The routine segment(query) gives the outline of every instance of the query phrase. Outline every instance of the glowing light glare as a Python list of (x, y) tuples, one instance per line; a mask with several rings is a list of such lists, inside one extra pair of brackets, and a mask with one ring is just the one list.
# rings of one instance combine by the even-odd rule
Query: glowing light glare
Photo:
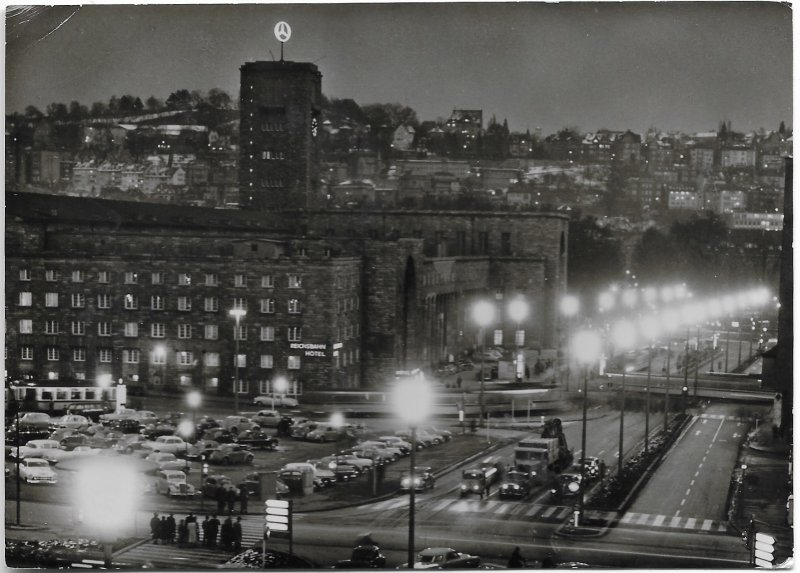
[(639, 325), (640, 330), (647, 339), (651, 341), (657, 338), (661, 331), (661, 326), (657, 316), (650, 314), (652, 315), (647, 315), (641, 318)]
[(246, 316), (247, 312), (245, 309), (239, 308), (229, 309), (229, 316), (230, 316), (238, 320)]
[(76, 474), (74, 486), (75, 506), (82, 510), (85, 523), (102, 534), (116, 536), (130, 528), (139, 504), (141, 488), (138, 474), (133, 468), (117, 459), (95, 458), (85, 464)]
[(620, 349), (630, 349), (635, 345), (636, 339), (636, 329), (632, 323), (626, 320), (620, 320), (613, 325), (611, 335), (615, 346)]
[(689, 325), (694, 323), (696, 319), (696, 305), (686, 304), (680, 308), (680, 320), (683, 325)]
[(716, 318), (720, 316), (723, 312), (721, 301), (718, 299), (712, 299), (707, 302), (708, 312), (709, 318)]
[(288, 388), (288, 380), (282, 376), (278, 376), (273, 383), (274, 391), (278, 393), (284, 393)]
[(741, 292), (735, 295), (737, 305), (739, 309), (746, 309), (749, 305), (749, 298), (746, 292)]
[(674, 309), (667, 309), (661, 313), (661, 319), (663, 326), (665, 332), (673, 332), (677, 330), (680, 324), (679, 314)]
[(475, 321), (479, 326), (484, 327), (488, 326), (494, 319), (495, 310), (493, 305), (486, 301), (477, 301), (473, 308), (473, 317)]
[(433, 401), (433, 394), (430, 384), (422, 377), (408, 377), (401, 379), (396, 383), (392, 393), (392, 401), (396, 415), (411, 426), (415, 426), (428, 419), (431, 412)]
[(663, 302), (668, 303), (672, 301), (675, 297), (674, 289), (670, 286), (666, 286), (661, 289), (661, 298)]
[(673, 289), (674, 294), (676, 299), (681, 299), (686, 298), (688, 294), (685, 283), (677, 284)]
[(177, 428), (177, 433), (185, 438), (189, 438), (194, 435), (195, 429), (194, 425), (191, 420), (185, 419), (179, 422)]
[(508, 308), (509, 315), (513, 321), (520, 323), (527, 316), (529, 309), (529, 305), (522, 297), (518, 297), (510, 302)]
[(337, 428), (341, 428), (344, 424), (344, 417), (342, 413), (338, 412), (331, 413), (330, 423), (332, 427)]
[(623, 304), (627, 307), (633, 307), (637, 304), (638, 298), (638, 292), (634, 289), (628, 289), (623, 292), (622, 296), (622, 300)]
[(163, 357), (166, 356), (166, 350), (164, 346), (164, 345), (159, 344), (154, 347), (154, 354), (159, 357)]
[(193, 409), (197, 409), (200, 405), (202, 398), (200, 393), (196, 391), (193, 391), (188, 393), (186, 397), (188, 405)]
[(582, 331), (577, 333), (572, 339), (571, 350), (572, 355), (582, 364), (590, 364), (596, 361), (601, 356), (601, 339), (598, 333), (591, 331)]
[(700, 302), (696, 302), (691, 305), (693, 317), (693, 321), (696, 323), (703, 322), (707, 319), (708, 313), (708, 309), (707, 304)]
[(770, 294), (769, 290), (765, 287), (761, 287), (761, 288), (757, 290), (758, 304), (765, 305), (769, 302), (770, 298)]
[(653, 304), (657, 300), (658, 294), (656, 290), (652, 287), (648, 287), (644, 289), (643, 294), (645, 302), (649, 304)]
[(736, 299), (731, 295), (725, 295), (722, 299), (722, 307), (725, 313), (733, 313), (736, 309)]
[(112, 382), (112, 378), (110, 374), (102, 374), (97, 376), (97, 385), (102, 388), (106, 388), (110, 386)]
[(566, 295), (561, 299), (560, 308), (563, 315), (570, 317), (576, 315), (579, 309), (579, 301), (576, 296), (570, 295)]
[(609, 310), (613, 308), (615, 304), (615, 300), (614, 295), (610, 292), (604, 292), (599, 295), (598, 299), (600, 310)]

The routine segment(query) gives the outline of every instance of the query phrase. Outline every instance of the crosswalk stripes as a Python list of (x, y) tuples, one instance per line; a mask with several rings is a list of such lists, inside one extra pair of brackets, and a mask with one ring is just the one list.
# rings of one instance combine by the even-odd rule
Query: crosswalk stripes
[(528, 512), (526, 512), (525, 516), (528, 517), (532, 516), (537, 513), (541, 510), (543, 506), (536, 504), (534, 504)]

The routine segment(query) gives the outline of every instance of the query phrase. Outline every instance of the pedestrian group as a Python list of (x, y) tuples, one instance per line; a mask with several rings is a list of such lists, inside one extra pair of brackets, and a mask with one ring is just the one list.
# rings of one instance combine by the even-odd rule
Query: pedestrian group
[(236, 522), (232, 521), (229, 514), (221, 524), (216, 514), (206, 516), (198, 527), (197, 517), (192, 513), (177, 523), (173, 513), (159, 517), (158, 511), (154, 513), (150, 521), (151, 535), (154, 544), (175, 544), (179, 547), (195, 548), (200, 543), (204, 546), (210, 548), (216, 548), (218, 544), (226, 551), (241, 551), (242, 535), (241, 517), (237, 515)]

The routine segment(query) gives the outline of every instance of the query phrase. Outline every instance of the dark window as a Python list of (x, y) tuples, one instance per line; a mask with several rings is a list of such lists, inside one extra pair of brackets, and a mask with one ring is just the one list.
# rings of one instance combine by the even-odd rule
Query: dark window
[(502, 232), (501, 237), (501, 255), (511, 255), (511, 232)]

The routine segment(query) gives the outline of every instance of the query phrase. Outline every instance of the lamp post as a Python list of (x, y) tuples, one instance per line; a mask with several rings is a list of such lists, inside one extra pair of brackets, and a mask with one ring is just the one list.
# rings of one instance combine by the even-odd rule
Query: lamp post
[(678, 316), (673, 310), (667, 310), (662, 315), (662, 319), (664, 324), (664, 328), (667, 332), (667, 350), (666, 373), (665, 387), (664, 408), (664, 431), (666, 434), (668, 427), (668, 417), (670, 393), (669, 386), (670, 382), (672, 334), (678, 327)]
[(655, 316), (648, 315), (642, 318), (640, 325), (640, 329), (648, 341), (649, 346), (648, 351), (648, 358), (645, 407), (645, 452), (649, 451), (649, 426), (650, 404), (651, 376), (652, 362), (654, 342), (659, 332), (659, 323)]
[[(562, 315), (567, 319), (565, 320), (567, 329), (566, 337), (569, 341), (570, 333), (570, 328), (573, 316), (576, 316), (579, 310), (579, 300), (574, 295), (566, 295), (561, 299), (560, 308)], [(569, 393), (570, 371), (570, 365), (571, 353), (567, 353), (565, 357), (566, 365), (566, 381), (565, 390)], [(564, 348), (567, 349), (568, 345)]]
[(408, 533), (408, 569), (414, 569), (415, 511), (415, 453), (417, 445), (416, 434), (417, 427), (429, 417), (433, 400), (430, 386), (426, 380), (418, 375), (401, 379), (396, 383), (393, 393), (393, 403), (396, 414), (409, 425), (411, 437), (410, 468), (409, 528)]
[(188, 406), (192, 409), (192, 435), (193, 441), (196, 441), (196, 417), (197, 411), (202, 401), (202, 397), (199, 391), (194, 390), (190, 392), (186, 396)]
[(579, 500), (578, 521), (582, 518), (584, 503), (585, 469), (586, 447), (587, 409), (588, 379), (590, 365), (597, 360), (601, 353), (601, 341), (599, 335), (595, 332), (586, 330), (577, 333), (572, 341), (572, 353), (576, 360), (584, 366), (583, 394), (582, 417), (581, 452), (581, 491)]
[(485, 410), (484, 394), (485, 386), (484, 359), (485, 349), (485, 329), (494, 320), (495, 309), (493, 305), (486, 301), (477, 301), (473, 308), (473, 318), (479, 327), (480, 349), (480, 367), (479, 374), (480, 380), (479, 405), (480, 425), (484, 426)]
[(625, 397), (625, 386), (627, 365), (625, 359), (626, 352), (634, 346), (636, 334), (634, 326), (626, 320), (621, 320), (615, 324), (612, 333), (612, 339), (616, 348), (622, 350), (622, 377), (620, 397), (621, 401), (620, 410), (619, 443), (618, 476), (622, 474), (623, 460)]
[(240, 321), (246, 314), (246, 310), (239, 308), (234, 308), (229, 311), (230, 316), (234, 317), (235, 321), (234, 339), (235, 343), (235, 378), (233, 386), (234, 400), (234, 413), (238, 413), (238, 400), (240, 371), (239, 350), (240, 328), (239, 329)]
[(516, 364), (517, 364), (516, 375), (521, 379), (524, 375), (524, 370), (525, 366), (523, 354), (521, 349), (524, 345), (524, 332), (520, 327), (522, 321), (527, 317), (529, 310), (529, 305), (522, 296), (519, 296), (509, 303), (508, 308), (509, 316), (516, 323), (515, 340), (515, 345), (517, 349)]

